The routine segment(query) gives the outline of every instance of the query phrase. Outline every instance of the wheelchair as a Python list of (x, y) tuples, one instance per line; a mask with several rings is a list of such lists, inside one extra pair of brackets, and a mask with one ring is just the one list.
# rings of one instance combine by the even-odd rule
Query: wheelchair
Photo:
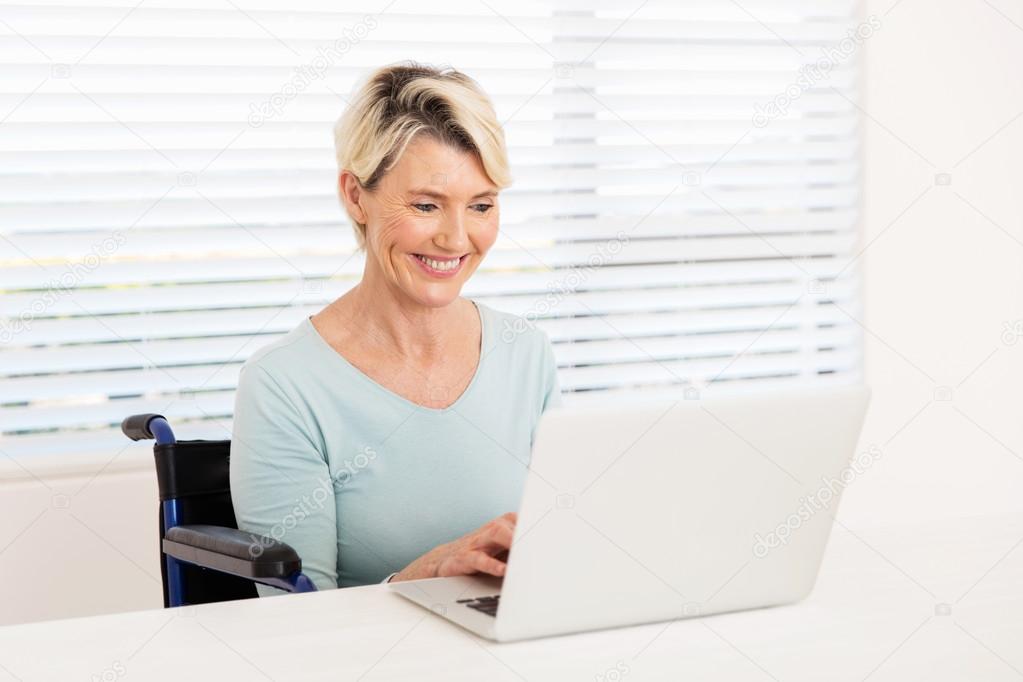
[(159, 521), (164, 608), (258, 597), (256, 583), (264, 584), (289, 592), (316, 592), (315, 584), (302, 572), (302, 562), (297, 552), (287, 544), (267, 536), (239, 530), (232, 505), (229, 476), (230, 440), (203, 440), (177, 441), (167, 419), (158, 414), (139, 414), (124, 418), (121, 431), (133, 441), (152, 439), (160, 498)]

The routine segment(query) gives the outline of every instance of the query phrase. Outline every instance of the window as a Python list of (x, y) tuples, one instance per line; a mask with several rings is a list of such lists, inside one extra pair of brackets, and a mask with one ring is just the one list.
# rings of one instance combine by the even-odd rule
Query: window
[(327, 0), (209, 2), (189, 1), (66, 0), (25, 5), (0, 0), (3, 90), (0, 94), (0, 382), (0, 450), (18, 458), (39, 453), (114, 456), (127, 444), (117, 426), (128, 413), (167, 414), (183, 438), (228, 438), (238, 367), (250, 355), (344, 292), (361, 276), (362, 261), (336, 195), (332, 127), (357, 79), (378, 65), (408, 58), (466, 70), (490, 93), (505, 125), (516, 183), (502, 195), (502, 236), (465, 293), (545, 328), (554, 342), (566, 402), (621, 393), (672, 394), (709, 384), (747, 387), (858, 379), (861, 364), (860, 331), (843, 311), (858, 305), (856, 255), (860, 168), (856, 99), (857, 56), (845, 40), (858, 21), (854, 2), (612, 2), (597, 0), (366, 3), (364, 13), (346, 13)]

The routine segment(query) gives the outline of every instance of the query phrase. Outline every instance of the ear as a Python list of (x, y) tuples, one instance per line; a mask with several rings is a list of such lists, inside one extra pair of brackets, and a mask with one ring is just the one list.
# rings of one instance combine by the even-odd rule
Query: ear
[(360, 202), (364, 192), (357, 178), (351, 171), (344, 170), (339, 173), (338, 179), (339, 195), (344, 203), (347, 211), (352, 219), (362, 224), (366, 224), (366, 214)]

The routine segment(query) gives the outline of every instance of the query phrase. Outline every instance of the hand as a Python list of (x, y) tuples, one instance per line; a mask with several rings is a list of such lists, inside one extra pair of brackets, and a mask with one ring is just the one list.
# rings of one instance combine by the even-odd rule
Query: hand
[(391, 582), (437, 577), (444, 577), (482, 573), (498, 576), (504, 576), (507, 557), (511, 545), (517, 514), (509, 512), (488, 522), (479, 528), (453, 541), (436, 547), (415, 560), (392, 578)]

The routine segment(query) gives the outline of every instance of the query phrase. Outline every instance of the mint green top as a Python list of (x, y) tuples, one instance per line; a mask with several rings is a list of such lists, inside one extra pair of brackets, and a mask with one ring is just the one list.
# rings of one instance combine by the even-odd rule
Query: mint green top
[[(304, 571), (320, 590), (379, 582), (432, 548), (459, 537), (503, 513), (518, 509), (535, 430), (542, 411), (561, 402), (555, 362), (547, 335), (520, 318), (477, 303), (482, 329), (481, 357), (470, 384), (453, 404), (441, 410), (418, 405), (381, 386), (345, 359), (321, 337), (308, 317), (284, 336), (254, 353), (241, 369), (235, 404), (230, 473), (232, 495), (239, 528), (287, 542), (300, 554)], [(273, 587), (257, 586), (261, 596), (282, 593)]]

